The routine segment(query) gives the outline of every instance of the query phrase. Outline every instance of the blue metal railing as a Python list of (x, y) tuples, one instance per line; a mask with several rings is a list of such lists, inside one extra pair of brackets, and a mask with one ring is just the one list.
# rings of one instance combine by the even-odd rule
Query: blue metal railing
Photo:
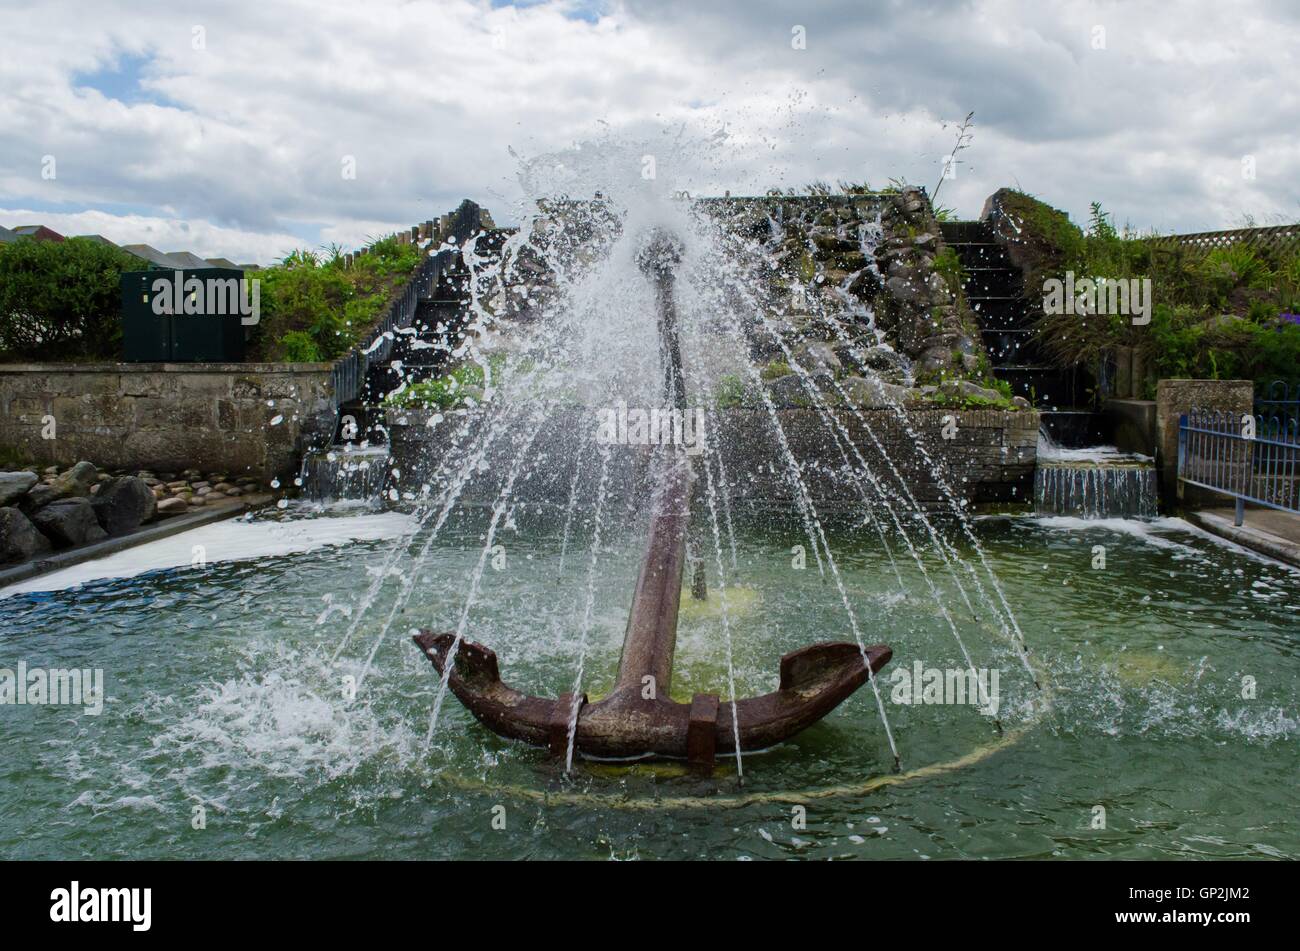
[(1276, 380), (1261, 390), (1255, 401), (1255, 414), (1266, 418), (1276, 417), (1282, 420), (1300, 420), (1300, 382), (1290, 389), (1284, 380)]
[(424, 258), (398, 299), (393, 302), (388, 312), (366, 339), (338, 360), (332, 368), (331, 377), (335, 409), (358, 397), (362, 392), (370, 366), (386, 362), (391, 355), (397, 331), (409, 327), (414, 319), (420, 300), (430, 297), (439, 279), (449, 266), (455, 252), (446, 250)]
[(1180, 417), (1177, 476), (1180, 482), (1228, 495), (1236, 501), (1235, 524), (1241, 526), (1246, 502), (1290, 512), (1300, 512), (1300, 420), (1194, 409)]

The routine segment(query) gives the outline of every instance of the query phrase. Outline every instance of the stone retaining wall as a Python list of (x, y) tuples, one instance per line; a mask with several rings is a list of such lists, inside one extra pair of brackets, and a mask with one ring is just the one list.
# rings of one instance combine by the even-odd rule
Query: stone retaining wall
[(1177, 478), (1179, 419), (1193, 409), (1224, 411), (1240, 416), (1253, 414), (1254, 398), (1254, 383), (1249, 380), (1162, 379), (1158, 382), (1156, 405), (1156, 433), (1158, 441), (1157, 464), (1160, 470), (1162, 497), (1168, 507), (1176, 498), (1189, 506), (1223, 504), (1229, 500), (1227, 496), (1190, 486), (1182, 487)]
[(302, 447), (333, 419), (329, 364), (157, 364), (0, 364), (0, 449), (40, 463), (66, 465), (88, 458), (105, 468), (219, 471), (265, 479), (294, 473)]
[[(951, 511), (939, 479), (969, 506), (1032, 503), (1039, 417), (1035, 411), (909, 409), (905, 426), (892, 409), (861, 410), (860, 414), (837, 409), (836, 418), (887, 493), (902, 496), (895, 476), (875, 444), (877, 439), (917, 500), (930, 511)], [(796, 505), (784, 455), (764, 410), (732, 409), (719, 412), (720, 442), (730, 498), (739, 503)], [(589, 442), (596, 425), (595, 417), (574, 409), (550, 417), (534, 441), (529, 455), (537, 460), (514, 486), (514, 497), (529, 502), (566, 504), (575, 466), (583, 466), (589, 476), (599, 469)], [(801, 477), (819, 510), (861, 509), (860, 490), (819, 413), (808, 408), (777, 411), (790, 451), (801, 466)], [(422, 484), (437, 484), (437, 465), (447, 457), (454, 437), (447, 424), (428, 428), (428, 410), (388, 411), (393, 468), (400, 473), (399, 491), (417, 494)], [(502, 478), (517, 454), (521, 432), (500, 437), (461, 497), (467, 502), (495, 501)], [(614, 446), (608, 483), (612, 498), (642, 493), (651, 447)], [(937, 478), (917, 448), (918, 440), (939, 466)], [(860, 471), (856, 454), (845, 451)]]

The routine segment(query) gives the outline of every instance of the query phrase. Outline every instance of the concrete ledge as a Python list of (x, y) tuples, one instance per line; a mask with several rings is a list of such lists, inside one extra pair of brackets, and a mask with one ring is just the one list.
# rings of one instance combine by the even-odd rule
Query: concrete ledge
[(1155, 401), (1128, 399), (1111, 399), (1104, 402), (1103, 411), (1112, 425), (1116, 448), (1122, 451), (1156, 457), (1159, 446), (1159, 436), (1157, 428), (1157, 405)]
[(1262, 554), (1300, 568), (1300, 516), (1271, 510), (1248, 509), (1243, 526), (1235, 527), (1233, 509), (1206, 509), (1186, 512), (1185, 516), (1189, 522), (1211, 533)]
[(176, 363), (154, 362), (150, 363), (102, 362), (95, 363), (0, 363), (0, 372), (49, 374), (53, 372), (62, 373), (130, 373), (147, 372), (192, 373), (314, 373), (332, 371), (333, 363), (313, 363), (199, 362)]
[(229, 518), (261, 506), (272, 499), (270, 495), (254, 495), (218, 506), (213, 506), (151, 523), (130, 534), (50, 554), (0, 571), (0, 591), (13, 584), (89, 561), (105, 557), (147, 543), (180, 534), (186, 531)]

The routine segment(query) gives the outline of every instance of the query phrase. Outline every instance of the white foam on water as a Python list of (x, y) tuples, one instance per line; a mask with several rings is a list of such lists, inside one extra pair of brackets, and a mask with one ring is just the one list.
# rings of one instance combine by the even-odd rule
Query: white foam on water
[(1180, 518), (1164, 517), (1152, 520), (1143, 520), (1112, 518), (1108, 519), (1087, 519), (1071, 516), (1026, 516), (1036, 525), (1051, 529), (1070, 531), (1103, 530), (1132, 536), (1158, 548), (1177, 550), (1196, 555), (1204, 554), (1195, 547), (1168, 537), (1169, 533), (1183, 533), (1270, 566), (1284, 569), (1292, 574), (1300, 574), (1300, 569), (1207, 531)]
[(149, 571), (188, 566), (193, 562), (195, 546), (202, 546), (207, 564), (283, 556), (349, 543), (397, 538), (412, 527), (412, 517), (399, 513), (376, 514), (277, 521), (241, 519), (222, 521), (15, 584), (0, 591), (0, 598), (20, 593), (57, 591), (108, 578), (129, 578)]

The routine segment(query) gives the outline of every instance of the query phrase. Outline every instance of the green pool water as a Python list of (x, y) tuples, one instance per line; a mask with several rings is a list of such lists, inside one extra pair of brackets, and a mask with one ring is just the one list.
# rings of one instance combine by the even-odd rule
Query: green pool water
[[(99, 717), (68, 706), (0, 706), (0, 856), (7, 858), (878, 858), (1049, 857), (1094, 858), (1296, 857), (1300, 852), (1297, 815), (1300, 598), (1296, 573), (1209, 540), (1179, 524), (989, 518), (974, 528), (1018, 618), (1053, 699), (1049, 707), (980, 600), (974, 618), (934, 555), (924, 560), (978, 665), (998, 670), (1003, 736), (971, 705), (896, 703), (888, 674), (897, 667), (962, 668), (958, 648), (917, 567), (899, 555), (903, 590), (878, 543), (852, 526), (831, 527), (831, 544), (864, 637), (895, 649), (880, 685), (909, 780), (872, 788), (893, 763), (871, 692), (865, 687), (818, 725), (778, 749), (745, 757), (743, 786), (731, 761), (706, 780), (674, 766), (582, 764), (566, 778), (543, 752), (501, 740), (483, 729), (450, 696), (426, 747), (436, 676), (408, 637), (412, 627), (454, 628), (489, 518), (481, 509), (458, 511), (428, 550), (406, 608), (378, 639), (404, 578), (388, 576), (337, 662), (330, 661), (394, 540), (376, 539), (227, 560), (243, 537), (274, 528), (328, 530), (366, 514), (301, 509), (227, 525), (206, 544), (206, 563), (0, 598), (0, 666), (103, 668), (108, 696)], [(562, 515), (519, 512), (498, 538), (505, 564), (487, 569), (465, 630), (498, 653), (506, 681), (527, 692), (557, 694), (573, 685), (592, 531), (578, 520), (561, 567)], [(792, 567), (791, 546), (806, 544), (796, 523), (766, 514), (737, 525), (737, 568), (728, 599), (739, 694), (774, 689), (780, 654), (816, 641), (852, 639), (838, 592), (809, 556), (804, 571)], [(598, 557), (585, 687), (598, 696), (613, 680), (642, 539), (636, 531), (607, 530)], [(686, 604), (680, 629), (672, 693), (730, 692), (716, 588), (707, 605)], [(426, 536), (420, 532), (396, 567), (409, 572)], [(354, 700), (344, 694), (374, 649), (374, 660)], [(1092, 568), (1097, 545), (1105, 546), (1106, 568)]]

